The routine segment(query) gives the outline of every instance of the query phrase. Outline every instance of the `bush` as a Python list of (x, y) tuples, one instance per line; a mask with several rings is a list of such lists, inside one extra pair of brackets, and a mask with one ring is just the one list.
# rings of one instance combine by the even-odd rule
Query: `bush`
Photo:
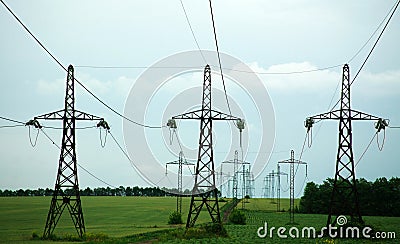
[(171, 213), (169, 217), (168, 224), (183, 224), (182, 217), (181, 213), (180, 213), (176, 211), (175, 211)]
[(236, 224), (245, 225), (246, 223), (246, 217), (244, 213), (243, 212), (236, 209), (232, 211), (229, 217), (229, 222), (234, 223), (232, 224)]
[(32, 239), (35, 240), (39, 240), (40, 238), (40, 236), (36, 233), (38, 232), (33, 232), (32, 235)]

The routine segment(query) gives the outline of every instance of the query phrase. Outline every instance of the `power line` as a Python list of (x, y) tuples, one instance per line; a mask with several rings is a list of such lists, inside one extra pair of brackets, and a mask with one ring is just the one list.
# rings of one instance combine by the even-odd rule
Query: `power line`
[(214, 35), (215, 42), (218, 59), (220, 71), (221, 77), (222, 79), (225, 96), (225, 97), (230, 115), (232, 114), (231, 111), (230, 105), (229, 103), (227, 94), (226, 89), (225, 82), (223, 74), (222, 66), (221, 62), (219, 49), (216, 32), (214, 17), (213, 12), (211, 0), (209, 0), (209, 4), (210, 8), (212, 22)]
[[(161, 128), (164, 126), (150, 126), (139, 123), (128, 118), (117, 111), (103, 101), (97, 96), (92, 92), (76, 78), (74, 76), (74, 80), (85, 90), (98, 101), (114, 113), (123, 118), (134, 124), (144, 127), (149, 128)], [(3, 0), (0, 0), (1, 2), (6, 8), (31, 36), (46, 52), (64, 71), (68, 72), (68, 71), (62, 64), (35, 36), (26, 26), (13, 12), (4, 2)]]
[(337, 64), (339, 65), (328, 66), (328, 67), (312, 69), (308, 70), (293, 71), (287, 72), (260, 72), (252, 71), (240, 70), (228, 68), (223, 68), (224, 70), (228, 70), (237, 72), (248, 73), (252, 73), (262, 75), (286, 75), (299, 74), (308, 73), (326, 70), (336, 68), (341, 66), (344, 64)]
[(372, 48), (368, 54), (366, 58), (361, 66), (350, 84), (351, 86), (355, 80), (358, 76), (361, 71), (372, 53), (380, 39), (387, 27), (389, 23), (397, 9), (398, 5), (400, 4), (400, 0), (398, 0), (396, 5), (389, 18), (381, 32), (374, 44)]
[[(400, 3), (400, 0), (399, 0), (391, 10), (391, 14), (384, 27), (380, 33), (378, 37), (370, 51), (362, 64), (354, 77), (350, 84), (350, 86), (352, 85), (358, 76), (368, 60), (374, 50), (376, 46), (383, 34), (391, 20), (398, 7)], [(330, 111), (330, 112), (334, 110), (337, 105), (339, 104), (340, 100), (340, 98), (335, 104)], [(392, 10), (393, 8), (393, 12)], [(389, 12), (390, 14), (390, 11)]]
[(349, 63), (351, 63), (354, 58), (362, 51), (373, 37), (377, 32), (389, 15), (391, 11), (392, 11), (395, 6), (394, 4), (392, 7), (385, 17), (378, 26), (369, 38), (363, 45), (355, 54), (348, 62)]
[(79, 68), (83, 68), (102, 69), (175, 69), (179, 68), (192, 69), (202, 69), (205, 67), (197, 66), (105, 66), (87, 65), (75, 65), (75, 67)]
[(182, 0), (180, 0), (181, 5), (185, 15), (186, 19), (187, 22), (191, 31), (193, 37), (198, 49), (199, 50), (202, 57), (205, 63), (207, 63), (207, 62), (200, 47), (196, 37), (194, 33), (193, 29), (190, 22), (186, 11), (183, 3)]
[(10, 128), (21, 127), (25, 125), (6, 125), (4, 126), (0, 126), (0, 128)]
[(361, 155), (354, 167), (358, 167), (357, 166), (360, 162), (362, 158), (363, 158), (365, 154), (368, 150), (376, 136), (377, 136), (378, 132), (376, 132), (373, 136), (369, 143)]
[(26, 124), (23, 122), (8, 118), (0, 116), (0, 120), (1, 119), (12, 122), (17, 123), (24, 125)]

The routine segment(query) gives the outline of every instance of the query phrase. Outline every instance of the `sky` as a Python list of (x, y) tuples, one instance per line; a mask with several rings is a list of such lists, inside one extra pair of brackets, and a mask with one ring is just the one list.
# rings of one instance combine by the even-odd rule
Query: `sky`
[[(352, 78), (362, 64), (381, 30), (382, 25), (368, 43), (362, 48), (393, 7), (396, 1), (380, 0), (360, 1), (269, 1), (262, 0), (240, 1), (222, 1), (212, 1), (222, 67), (229, 67), (230, 57), (242, 62), (241, 70), (247, 67), (254, 71), (266, 92), (259, 98), (251, 92), (254, 84), (245, 78), (237, 80), (233, 70), (224, 69), (227, 95), (235, 113), (246, 118), (246, 128), (244, 132), (244, 160), (254, 164), (258, 155), (261, 166), (254, 172), (256, 196), (263, 195), (263, 178), (276, 167), (277, 162), (288, 159), (293, 148), (298, 159), (306, 133), (303, 122), (307, 117), (328, 111), (339, 98), (337, 87), (341, 80), (342, 64), (349, 63)], [(214, 37), (208, 1), (182, 1), (198, 45), (194, 39), (180, 1), (176, 0), (126, 1), (17, 1), (4, 1), (33, 33), (65, 66), (74, 64), (76, 77), (95, 94), (117, 111), (129, 114), (130, 118), (157, 126), (165, 125), (170, 115), (176, 115), (198, 108), (201, 99), (202, 67), (209, 61), (213, 72), (214, 102), (217, 109), (228, 114), (216, 57)], [(168, 128), (152, 129), (134, 128), (144, 134), (127, 133), (124, 128), (127, 122), (102, 105), (76, 84), (76, 108), (105, 118), (111, 126), (111, 133), (131, 159), (131, 163), (111, 137), (95, 129), (77, 130), (77, 146), (78, 162), (97, 177), (114, 186), (145, 186), (174, 184), (176, 168), (170, 167), (168, 178), (159, 172), (166, 162), (177, 160), (179, 149), (176, 136), (170, 145)], [(0, 11), (1, 36), (0, 41), (1, 65), (0, 116), (26, 122), (35, 116), (63, 108), (66, 74), (25, 31), (2, 5)], [(377, 116), (390, 119), (390, 126), (400, 126), (398, 107), (400, 103), (400, 63), (398, 43), (400, 36), (400, 15), (397, 11), (352, 87), (352, 108)], [(28, 127), (0, 128), (0, 189), (53, 188), (58, 164), (59, 150), (40, 131), (35, 148), (30, 145)], [(306, 181), (321, 182), (334, 174), (338, 140), (338, 121), (326, 121), (315, 124), (311, 148), (305, 145), (301, 160), (308, 163), (307, 179), (304, 168), (300, 168), (296, 176), (295, 195), (300, 196)], [(400, 129), (387, 128), (383, 151), (379, 150), (375, 139), (356, 167), (356, 177), (371, 180), (381, 177), (398, 177), (400, 170), (396, 149), (400, 146)], [(214, 129), (216, 166), (220, 166), (222, 161), (233, 159), (233, 150), (240, 150), (237, 130), (229, 123), (217, 121)], [(177, 133), (188, 159), (196, 159), (199, 128), (199, 121), (180, 121)], [(373, 121), (355, 121), (353, 125), (354, 155), (357, 163), (375, 132)], [(157, 170), (139, 168), (146, 165), (135, 145), (146, 145), (156, 159)], [(157, 75), (162, 71), (145, 68), (160, 64), (171, 67), (159, 86), (154, 86), (147, 72)], [(79, 168), (80, 187), (107, 186)], [(45, 129), (46, 133), (58, 144), (61, 140), (61, 130)], [(192, 60), (172, 59), (188, 52), (198, 55)], [(121, 69), (89, 68), (84, 66), (120, 66), (137, 67)], [(197, 65), (192, 70), (179, 73), (175, 67)], [(42, 121), (43, 125), (61, 127), (61, 122)], [(286, 179), (282, 178), (283, 197), (288, 196)], [(287, 74), (275, 74), (318, 69), (324, 69), (314, 72)], [(77, 127), (92, 126), (96, 122), (79, 122)], [(261, 140), (272, 141), (273, 147), (261, 145)], [(149, 95), (150, 100), (140, 101), (142, 94)], [(0, 119), (0, 126), (14, 124)], [(201, 57), (198, 47), (206, 54), (205, 62)], [(381, 132), (378, 141), (381, 145), (385, 136)], [(31, 129), (31, 139), (35, 139), (36, 131)], [(106, 141), (105, 148), (101, 146), (100, 137)], [(288, 166), (281, 166), (282, 171), (289, 172)], [(160, 177), (160, 182), (148, 181)], [(147, 178), (142, 176), (144, 171), (148, 172)], [(229, 168), (223, 174), (229, 174)]]

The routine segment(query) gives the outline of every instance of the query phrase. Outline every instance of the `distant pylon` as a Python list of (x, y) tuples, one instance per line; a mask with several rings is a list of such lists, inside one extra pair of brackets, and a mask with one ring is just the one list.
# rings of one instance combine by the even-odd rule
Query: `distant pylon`
[(33, 125), (40, 128), (39, 120), (63, 120), (63, 133), (56, 181), (55, 188), (51, 202), (44, 231), (43, 237), (48, 238), (53, 232), (65, 208), (68, 209), (78, 235), (81, 237), (85, 231), (85, 226), (81, 203), (79, 188), (77, 169), (77, 162), (75, 138), (75, 124), (77, 120), (82, 120), (99, 121), (96, 127), (102, 127), (108, 131), (110, 128), (104, 119), (81, 111), (75, 110), (74, 83), (74, 70), (72, 65), (69, 64), (66, 85), (65, 105), (64, 109), (39, 116), (28, 122), (27, 125)]
[[(297, 164), (302, 164), (307, 165), (307, 163), (299, 160), (295, 160), (294, 157), (294, 152), (295, 151), (291, 150), (291, 158), (287, 160), (281, 161), (278, 162), (279, 165), (281, 163), (286, 164), (286, 163), (290, 164), (290, 213), (290, 224), (294, 224), (294, 208), (295, 206), (294, 201), (295, 195), (294, 197), (295, 180), (295, 176), (294, 165)], [(306, 173), (307, 175), (307, 171), (306, 169)]]
[(192, 163), (190, 163), (185, 160), (184, 160), (182, 151), (180, 151), (178, 161), (174, 161), (166, 163), (166, 175), (167, 173), (167, 166), (175, 164), (178, 165), (177, 187), (177, 193), (176, 191), (177, 198), (176, 212), (182, 213), (182, 199), (183, 191), (182, 187), (183, 173), (183, 165), (195, 165)]
[(212, 129), (212, 124), (213, 120), (234, 120), (242, 122), (239, 118), (213, 110), (211, 104), (211, 70), (209, 65), (205, 66), (204, 73), (202, 107), (202, 109), (172, 117), (172, 122), (176, 119), (195, 119), (200, 120), (200, 131), (198, 155), (196, 170), (195, 179), (187, 221), (186, 228), (192, 227), (195, 223), (204, 205), (205, 205), (213, 223), (221, 223), (220, 212), (218, 202), (218, 191), (215, 182), (215, 171), (213, 150)]

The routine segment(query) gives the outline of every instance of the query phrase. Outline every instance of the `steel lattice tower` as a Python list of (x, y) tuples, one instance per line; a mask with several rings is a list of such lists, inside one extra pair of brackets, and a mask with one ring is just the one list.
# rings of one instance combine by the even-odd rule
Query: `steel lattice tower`
[(239, 151), (235, 150), (234, 154), (234, 158), (233, 162), (232, 160), (222, 162), (223, 164), (230, 163), (228, 164), (233, 164), (233, 180), (232, 178), (233, 183), (232, 194), (232, 198), (239, 198), (237, 197), (238, 183), (238, 164), (239, 166), (238, 152)]
[(182, 181), (183, 173), (183, 165), (194, 165), (194, 164), (187, 162), (183, 157), (183, 153), (184, 152), (180, 151), (178, 161), (174, 161), (166, 163), (166, 175), (167, 173), (167, 165), (171, 165), (176, 164), (178, 165), (178, 170), (177, 191), (176, 196), (177, 194), (177, 212), (182, 213), (182, 204), (183, 186)]
[(294, 156), (294, 152), (295, 151), (291, 150), (291, 156), (289, 160), (279, 161), (278, 164), (282, 163), (286, 163), (290, 164), (290, 222), (288, 223), (293, 224), (294, 224), (294, 211), (295, 203), (294, 205), (295, 191), (294, 193), (295, 174), (294, 165), (297, 164), (302, 164), (307, 165), (307, 163), (299, 160), (295, 160)]
[[(346, 63), (343, 68), (340, 105), (340, 109), (321, 114), (307, 118), (305, 124), (305, 125), (309, 132), (316, 120), (323, 120), (328, 119), (335, 120), (339, 120), (339, 142), (336, 160), (335, 174), (334, 178), (333, 189), (331, 195), (327, 226), (336, 224), (337, 215), (346, 215), (350, 216), (352, 221), (363, 223), (359, 208), (359, 201), (357, 191), (355, 171), (353, 150), (352, 145), (353, 140), (352, 129), (352, 120), (368, 120), (377, 121), (375, 128), (379, 131), (384, 129), (389, 123), (385, 120), (369, 114), (351, 109), (350, 88), (351, 87), (349, 66)], [(335, 215), (334, 219), (331, 218)]]
[(193, 227), (203, 207), (205, 206), (211, 218), (212, 222), (217, 223), (221, 223), (220, 212), (218, 202), (218, 191), (215, 182), (215, 173), (213, 149), (212, 130), (213, 120), (234, 120), (241, 121), (239, 118), (213, 110), (211, 102), (212, 93), (211, 86), (211, 70), (209, 65), (205, 65), (204, 74), (202, 104), (202, 108), (197, 110), (172, 117), (172, 120), (179, 119), (195, 119), (200, 120), (200, 131), (198, 157), (196, 168), (195, 179), (187, 221), (186, 228)]
[(287, 179), (287, 173), (281, 172), (280, 170), (280, 166), (281, 165), (277, 164), (277, 173), (276, 175), (278, 179), (277, 188), (277, 212), (280, 212), (281, 211), (280, 206), (280, 200), (281, 184), (280, 177), (281, 175), (285, 175)]
[(65, 108), (58, 111), (49, 113), (36, 117), (26, 124), (31, 125), (40, 126), (37, 120), (63, 120), (63, 133), (57, 175), (54, 192), (51, 202), (44, 231), (43, 237), (48, 238), (54, 231), (61, 216), (67, 207), (78, 235), (81, 237), (85, 231), (85, 225), (80, 196), (77, 169), (77, 162), (75, 138), (75, 125), (77, 120), (101, 121), (96, 126), (110, 129), (104, 119), (81, 111), (75, 110), (74, 81), (74, 68), (70, 64), (68, 71), (66, 85)]

